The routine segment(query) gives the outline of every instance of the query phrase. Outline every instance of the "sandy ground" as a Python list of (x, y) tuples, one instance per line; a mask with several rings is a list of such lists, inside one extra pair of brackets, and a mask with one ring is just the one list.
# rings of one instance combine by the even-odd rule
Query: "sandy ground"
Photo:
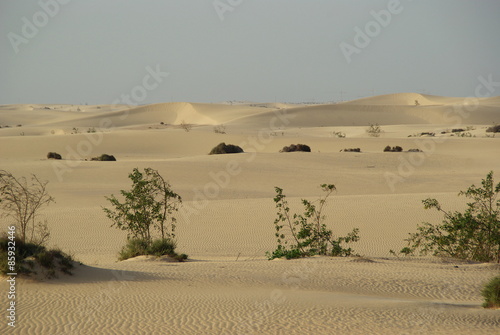
[[(388, 250), (400, 250), (406, 237), (421, 221), (439, 222), (443, 218), (435, 212), (424, 210), (421, 200), (431, 197), (439, 199), (447, 209), (463, 209), (466, 201), (456, 193), (480, 182), (490, 170), (500, 179), (500, 135), (493, 139), (484, 129), (500, 119), (500, 97), (475, 100), (414, 94), (392, 94), (332, 105), (239, 104), (241, 105), (170, 103), (142, 106), (0, 105), (0, 167), (22, 177), (34, 173), (48, 182), (49, 193), (57, 200), (43, 211), (52, 233), (49, 245), (59, 247), (84, 264), (77, 266), (74, 275), (41, 282), (17, 278), (17, 327), (12, 330), (2, 316), (0, 334), (35, 334), (494, 334), (500, 329), (500, 311), (481, 309), (480, 288), (489, 278), (500, 273), (499, 265), (471, 263), (431, 257), (395, 257)], [(141, 258), (117, 263), (117, 253), (126, 240), (126, 233), (113, 228), (100, 207), (109, 205), (104, 197), (131, 187), (127, 175), (135, 168), (155, 167), (185, 200), (178, 218), (178, 251), (190, 255), (190, 261), (181, 264)], [(294, 212), (301, 212), (300, 198), (315, 200), (321, 195), (320, 184), (333, 183), (338, 189), (326, 205), (327, 224), (339, 236), (359, 227), (361, 240), (352, 246), (361, 258), (314, 257), (302, 260), (267, 260), (264, 253), (275, 248), (273, 221), (277, 215), (273, 200), (275, 185), (283, 188)], [(244, 154), (208, 156), (210, 149), (221, 142), (241, 145)], [(312, 153), (279, 153), (281, 147), (302, 142), (310, 146)], [(385, 145), (418, 148), (424, 152), (384, 153)], [(365, 132), (369, 123), (382, 125), (381, 137), (371, 137)], [(114, 155), (118, 162), (92, 162), (89, 158), (105, 153)], [(0, 290), (3, 314), (7, 307), (7, 281), (2, 279)], [(62, 154), (62, 161), (46, 160), (49, 150)], [(213, 127), (224, 123), (226, 134), (214, 134)], [(451, 132), (458, 128), (467, 129), (465, 138)], [(182, 123), (193, 124), (189, 133), (178, 126)], [(340, 152), (346, 148), (359, 148), (362, 153)], [(423, 132), (434, 132), (436, 136), (417, 136)], [(11, 223), (2, 218), (1, 230)], [(346, 133), (346, 138), (338, 138), (334, 132)]]

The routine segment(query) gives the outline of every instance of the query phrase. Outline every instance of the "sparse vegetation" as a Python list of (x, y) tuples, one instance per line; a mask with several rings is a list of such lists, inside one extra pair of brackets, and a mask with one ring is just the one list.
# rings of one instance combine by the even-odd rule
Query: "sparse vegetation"
[(243, 153), (244, 152), (242, 148), (238, 146), (230, 144), (226, 145), (224, 142), (219, 144), (210, 151), (209, 155), (220, 154), (222, 154)]
[(437, 256), (447, 256), (460, 259), (484, 262), (496, 261), (500, 264), (500, 200), (497, 200), (500, 192), (500, 183), (494, 184), (492, 171), (481, 182), (482, 187), (471, 186), (465, 191), (459, 192), (459, 196), (464, 196), (472, 201), (467, 203), (467, 209), (462, 213), (457, 211), (453, 212), (443, 210), (440, 203), (435, 199), (423, 199), (424, 208), (429, 209), (433, 208), (444, 214), (443, 224), (433, 224), (425, 222), (417, 227), (417, 233), (411, 233), (407, 241), (409, 250), (418, 251), (423, 254), (430, 252)]
[(220, 125), (214, 126), (213, 131), (215, 132), (213, 133), (222, 134), (226, 134), (226, 129), (225, 125), (221, 124)]
[(47, 155), (47, 159), (54, 159), (58, 160), (62, 159), (62, 156), (59, 154), (55, 152), (49, 152)]
[(496, 276), (489, 281), (482, 289), (481, 293), (485, 300), (483, 304), (483, 308), (500, 308), (500, 276)]
[(335, 186), (331, 184), (323, 184), (321, 187), (325, 194), (322, 198), (318, 199), (318, 205), (302, 198), (302, 203), (304, 206), (304, 213), (291, 215), (287, 200), (281, 188), (275, 186), (276, 196), (274, 199), (278, 212), (274, 223), (276, 231), (277, 247), (275, 251), (266, 253), (268, 259), (280, 258), (284, 257), (288, 259), (304, 257), (316, 255), (345, 256), (352, 255), (353, 251), (351, 248), (345, 248), (343, 244), (359, 241), (359, 229), (355, 228), (346, 237), (334, 237), (332, 230), (328, 230), (324, 223), (325, 217), (323, 214), (323, 209), (329, 196), (336, 190)]
[(192, 128), (193, 127), (192, 124), (189, 124), (187, 123), (183, 120), (182, 120), (179, 126), (187, 132), (189, 132)]
[(340, 138), (345, 138), (346, 136), (347, 135), (343, 132), (337, 131), (335, 131), (331, 134), (335, 137)]
[(91, 161), (116, 161), (116, 159), (113, 155), (103, 154), (100, 156), (91, 158)]
[(489, 132), (496, 133), (500, 132), (500, 124), (496, 124), (486, 129), (486, 132)]
[[(181, 197), (171, 189), (170, 184), (164, 180), (157, 170), (147, 168), (141, 173), (136, 167), (129, 176), (133, 183), (131, 191), (120, 190), (125, 202), (121, 202), (113, 195), (105, 198), (111, 203), (113, 209), (103, 208), (107, 216), (118, 229), (128, 231), (128, 242), (121, 253), (121, 259), (138, 256), (135, 253), (154, 254), (168, 245), (176, 246), (174, 240), (175, 236), (176, 220), (174, 216), (182, 202)], [(154, 232), (161, 237), (162, 242), (153, 241)]]
[(176, 260), (180, 262), (185, 260), (189, 257), (184, 254), (179, 255), (175, 252), (176, 244), (170, 239), (158, 239), (154, 240), (149, 243), (143, 239), (128, 239), (127, 243), (120, 252), (119, 256), (119, 260), (124, 260), (135, 257), (143, 255), (150, 255), (158, 257), (167, 255)]
[(291, 144), (290, 146), (286, 146), (281, 149), (280, 152), (293, 152), (298, 151), (307, 152), (311, 152), (311, 148), (307, 145), (303, 144)]
[(36, 175), (32, 175), (29, 181), (26, 177), (17, 178), (9, 172), (4, 170), (0, 170), (0, 206), (3, 216), (13, 218), (19, 230), (19, 238), (22, 243), (33, 243), (41, 245), (48, 240), (50, 235), (46, 221), (38, 221), (40, 214), (40, 210), (55, 200), (47, 193), (47, 181), (41, 181)]
[(409, 149), (408, 152), (423, 152), (423, 151), (417, 148), (413, 148), (415, 149)]
[(381, 127), (377, 124), (369, 124), (369, 126), (366, 130), (369, 136), (374, 137), (378, 137), (381, 135), (382, 131)]
[(384, 152), (402, 152), (403, 150), (403, 148), (399, 146), (389, 147), (391, 146), (387, 146), (384, 148)]
[[(33, 243), (25, 243), (19, 239), (15, 239), (9, 235), (5, 234), (0, 239), (0, 273), (5, 274), (14, 272), (15, 273), (28, 275), (31, 274), (36, 274), (36, 265), (40, 265), (40, 271), (44, 274), (46, 278), (50, 278), (57, 277), (57, 271), (70, 275), (74, 266), (72, 257), (58, 249), (47, 249), (41, 245)], [(8, 248), (15, 245), (15, 254)]]
[(348, 148), (341, 150), (341, 152), (361, 152), (361, 149), (359, 148)]
[(93, 127), (89, 128), (88, 127), (87, 133), (96, 133), (96, 129)]

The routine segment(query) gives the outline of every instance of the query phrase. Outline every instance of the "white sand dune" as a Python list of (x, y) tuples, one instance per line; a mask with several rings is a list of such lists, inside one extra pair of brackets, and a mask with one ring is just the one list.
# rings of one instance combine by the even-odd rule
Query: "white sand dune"
[[(404, 239), (423, 221), (439, 223), (442, 218), (437, 212), (424, 210), (421, 200), (435, 196), (447, 209), (463, 209), (466, 201), (456, 193), (480, 182), (491, 169), (500, 178), (499, 138), (486, 137), (485, 127), (500, 121), (500, 97), (480, 99), (474, 108), (464, 103), (469, 100), (409, 93), (379, 96), (330, 105), (164, 103), (142, 106), (0, 105), (0, 167), (22, 177), (32, 173), (49, 182), (48, 187), (57, 202), (43, 211), (52, 233), (49, 245), (59, 247), (86, 265), (77, 266), (74, 275), (41, 282), (18, 278), (18, 325), (14, 333), (2, 320), (0, 333), (37, 334), (402, 334), (494, 334), (500, 327), (499, 310), (483, 310), (480, 289), (487, 280), (500, 272), (497, 264), (469, 263), (431, 257), (394, 257), (389, 251), (405, 246)], [(135, 168), (157, 168), (183, 198), (185, 204), (178, 215), (177, 250), (190, 256), (190, 261), (181, 264), (143, 258), (117, 263), (117, 254), (126, 240), (126, 232), (113, 228), (100, 207), (108, 206), (105, 197), (131, 187), (127, 175)], [(275, 185), (283, 188), (293, 212), (301, 212), (300, 199), (318, 199), (321, 183), (334, 183), (338, 189), (325, 206), (326, 224), (339, 236), (359, 227), (361, 240), (352, 246), (363, 258), (338, 258), (318, 257), (302, 260), (266, 260), (265, 252), (275, 249), (274, 224), (276, 209), (273, 200)], [(208, 156), (210, 149), (221, 142), (236, 144), (246, 150), (244, 154)], [(281, 147), (294, 143), (309, 144), (312, 153), (279, 153)], [(382, 153), (385, 145), (423, 149), (420, 153)], [(365, 133), (369, 123), (380, 123), (383, 131), (377, 139)], [(104, 153), (116, 155), (118, 162), (91, 162), (90, 158)], [(451, 128), (468, 128), (471, 137), (452, 136)], [(49, 150), (62, 154), (62, 161), (46, 160)], [(224, 123), (227, 134), (215, 134), (212, 127)], [(182, 122), (194, 125), (188, 133), (177, 126)], [(436, 132), (434, 137), (412, 137), (422, 132)], [(343, 148), (359, 148), (362, 153), (340, 152)], [(7, 292), (7, 281), (1, 280), (0, 292)], [(336, 131), (345, 132), (346, 139), (333, 136)], [(1, 219), (0, 230), (12, 221)]]

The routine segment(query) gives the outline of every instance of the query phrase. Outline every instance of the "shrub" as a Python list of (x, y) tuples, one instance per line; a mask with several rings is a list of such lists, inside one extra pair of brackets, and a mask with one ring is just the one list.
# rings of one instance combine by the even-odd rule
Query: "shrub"
[(119, 256), (119, 260), (123, 260), (135, 257), (142, 255), (146, 255), (149, 242), (148, 241), (144, 239), (134, 238), (130, 238), (120, 252)]
[[(327, 199), (335, 190), (335, 186), (324, 184), (321, 186), (326, 195), (318, 200), (318, 206), (307, 200), (301, 199), (304, 206), (304, 214), (294, 214), (291, 216), (287, 201), (282, 189), (275, 186), (276, 196), (274, 199), (278, 212), (274, 223), (276, 231), (275, 236), (277, 240), (277, 248), (272, 253), (266, 252), (268, 259), (280, 258), (284, 257), (288, 259), (318, 255), (343, 256), (349, 256), (354, 251), (350, 248), (344, 248), (342, 243), (349, 243), (359, 241), (358, 229), (356, 228), (346, 236), (334, 238), (331, 230), (327, 230), (326, 226), (324, 222), (325, 217), (322, 212)], [(290, 235), (285, 234), (284, 229), (286, 229)], [(294, 241), (288, 246), (289, 240)]]
[(179, 126), (187, 132), (189, 132), (192, 128), (193, 126), (192, 125), (187, 123), (183, 120), (182, 120), (181, 124)]
[(417, 148), (418, 149), (409, 149), (408, 152), (423, 152), (423, 151)]
[(482, 289), (481, 293), (485, 300), (483, 304), (483, 308), (500, 308), (500, 276), (496, 276), (489, 281)]
[(366, 131), (367, 132), (369, 136), (375, 137), (379, 137), (382, 131), (381, 127), (377, 124), (370, 124)]
[(361, 149), (359, 148), (347, 148), (349, 149), (344, 149), (340, 151), (347, 152), (361, 152)]
[(55, 152), (49, 152), (47, 155), (47, 159), (54, 159), (58, 160), (62, 159), (62, 156), (59, 154)]
[(227, 145), (224, 143), (220, 143), (210, 151), (209, 155), (218, 154), (225, 154), (240, 153), (244, 152), (242, 148), (238, 146), (234, 145), (231, 144)]
[(434, 225), (426, 222), (417, 227), (417, 233), (411, 233), (408, 239), (408, 247), (413, 251), (418, 250), (423, 254), (430, 252), (437, 256), (447, 256), (460, 259), (484, 262), (496, 261), (500, 263), (500, 203), (497, 199), (500, 193), (500, 183), (494, 184), (492, 171), (482, 181), (482, 187), (471, 186), (465, 191), (459, 192), (459, 196), (463, 195), (472, 201), (467, 203), (467, 208), (464, 213), (447, 211), (443, 210), (439, 202), (435, 199), (423, 199), (424, 209), (433, 208), (443, 213), (444, 217), (442, 224)]
[(170, 255), (168, 256), (176, 255), (175, 252), (176, 245), (175, 242), (169, 239), (157, 239), (152, 242), (148, 249), (148, 253), (152, 255), (160, 256), (165, 255)]
[(311, 152), (311, 148), (307, 145), (303, 144), (291, 144), (290, 146), (286, 146), (281, 149), (280, 152), (293, 152), (298, 151), (307, 152)]
[(220, 125), (214, 126), (213, 130), (215, 134), (216, 133), (221, 134), (226, 134), (225, 127), (225, 125), (221, 124)]
[(386, 146), (384, 149), (384, 152), (402, 152), (403, 150), (403, 148), (399, 146), (396, 146), (391, 148), (390, 146)]
[(486, 132), (491, 132), (495, 133), (500, 132), (500, 125), (496, 125), (492, 126), (486, 129)]
[(39, 180), (37, 176), (33, 174), (29, 182), (25, 177), (17, 179), (11, 173), (4, 170), (0, 170), (0, 209), (4, 211), (4, 216), (10, 216), (15, 220), (16, 224), (20, 231), (20, 240), (23, 242), (31, 242), (39, 244), (43, 244), (50, 236), (46, 223), (36, 221), (40, 215), (40, 211), (44, 206), (48, 206), (52, 202), (54, 202), (54, 198), (49, 195), (46, 189), (48, 182)]
[(150, 255), (158, 257), (166, 255), (171, 257), (181, 262), (187, 259), (189, 257), (185, 254), (180, 255), (175, 252), (176, 244), (173, 240), (166, 238), (161, 239), (157, 239), (152, 241), (148, 241), (144, 239), (128, 239), (127, 243), (122, 249), (119, 255), (119, 260), (124, 260), (135, 257), (143, 255)]
[[(25, 243), (18, 239), (12, 239), (6, 235), (0, 237), (0, 273), (4, 274), (15, 272), (19, 274), (28, 274), (32, 273), (36, 263), (46, 270), (45, 275), (49, 278), (56, 277), (56, 269), (66, 274), (70, 274), (74, 266), (72, 257), (57, 249), (47, 249), (43, 246), (32, 243)], [(9, 255), (9, 246), (14, 245), (11, 243), (15, 243), (15, 256)], [(11, 261), (10, 257), (15, 257), (15, 266)]]
[(110, 202), (114, 209), (103, 208), (108, 218), (114, 221), (112, 225), (122, 230), (126, 230), (131, 238), (144, 240), (150, 243), (152, 239), (152, 231), (157, 230), (160, 234), (162, 239), (167, 238), (174, 238), (176, 219), (172, 214), (177, 211), (182, 201), (181, 197), (171, 189), (171, 185), (160, 175), (158, 171), (147, 167), (142, 174), (136, 167), (129, 176), (133, 183), (131, 191), (119, 191), (125, 199), (122, 204), (114, 195), (105, 198)]
[(346, 136), (347, 135), (343, 132), (337, 131), (339, 132), (335, 131), (331, 133), (333, 134), (332, 135), (335, 137), (340, 138), (345, 138)]
[(116, 159), (113, 155), (103, 154), (100, 156), (91, 158), (92, 161), (116, 161)]

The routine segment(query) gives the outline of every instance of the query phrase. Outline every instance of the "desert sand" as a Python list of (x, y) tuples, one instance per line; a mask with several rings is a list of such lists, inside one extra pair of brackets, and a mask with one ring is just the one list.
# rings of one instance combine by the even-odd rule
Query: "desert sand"
[[(500, 181), (500, 136), (493, 137), (484, 130), (500, 119), (500, 97), (468, 99), (406, 93), (380, 96), (329, 105), (300, 105), (271, 103), (233, 104), (165, 103), (140, 106), (35, 105), (0, 105), (0, 167), (22, 177), (32, 173), (49, 182), (48, 191), (57, 201), (42, 211), (52, 233), (49, 244), (71, 254), (79, 262), (72, 276), (62, 275), (52, 280), (17, 279), (17, 327), (11, 330), (2, 314), (0, 334), (494, 334), (500, 330), (500, 311), (482, 309), (480, 290), (485, 282), (500, 272), (499, 264), (465, 262), (428, 256), (396, 257), (389, 252), (406, 246), (404, 239), (423, 221), (438, 223), (443, 219), (437, 212), (423, 209), (422, 199), (438, 198), (446, 209), (465, 209), (465, 198), (456, 196), (459, 191), (479, 182), (492, 170)], [(175, 263), (143, 257), (117, 262), (117, 254), (126, 241), (126, 232), (113, 228), (100, 207), (109, 205), (105, 197), (132, 186), (127, 176), (135, 168), (156, 168), (185, 202), (178, 215), (177, 250), (190, 256), (186, 263)], [(284, 189), (293, 212), (301, 212), (300, 199), (316, 200), (321, 194), (320, 183), (335, 183), (337, 190), (326, 205), (327, 224), (338, 236), (359, 227), (361, 240), (351, 246), (360, 257), (315, 257), (297, 260), (267, 260), (264, 252), (275, 250), (274, 223), (276, 212), (273, 200), (275, 185)], [(240, 145), (246, 153), (208, 156), (210, 149), (221, 142)], [(278, 153), (282, 146), (300, 143), (310, 145), (312, 152)], [(2, 313), (7, 314), (6, 279), (0, 282)], [(117, 162), (96, 162), (89, 159), (104, 153), (115, 155)], [(366, 131), (368, 124), (379, 124), (383, 130), (379, 137), (371, 137)], [(386, 145), (403, 147), (405, 153), (382, 152)], [(49, 150), (63, 155), (62, 161), (45, 159)], [(214, 133), (214, 126), (224, 124), (226, 134)], [(460, 137), (451, 130), (462, 128), (469, 137)], [(4, 231), (11, 221), (2, 218), (0, 229)], [(193, 126), (189, 132), (178, 126), (183, 123)], [(361, 153), (340, 151), (360, 147)], [(335, 131), (345, 133), (345, 139), (334, 135)], [(405, 152), (416, 147), (424, 152)], [(435, 136), (418, 134), (431, 131)]]

